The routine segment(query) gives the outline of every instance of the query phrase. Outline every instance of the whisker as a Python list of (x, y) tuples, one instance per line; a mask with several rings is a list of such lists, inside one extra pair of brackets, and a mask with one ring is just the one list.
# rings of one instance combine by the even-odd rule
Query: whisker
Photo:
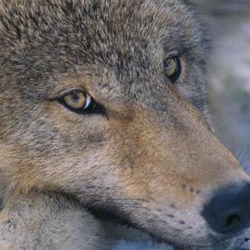
[(250, 148), (250, 144), (247, 148), (247, 149), (244, 154), (240, 162), (242, 164), (250, 159), (249, 158), (249, 157), (246, 156), (249, 154)]
[(233, 135), (232, 137), (232, 154), (235, 155), (234, 141)]
[[(243, 147), (242, 148), (238, 153), (236, 152), (235, 143), (234, 137), (232, 135), (232, 146), (231, 151), (232, 153), (235, 157), (240, 163), (242, 165), (248, 161), (250, 160), (250, 158), (248, 157), (250, 150), (250, 144), (246, 145)], [(246, 149), (246, 150), (243, 149), (247, 148)]]
[(242, 154), (243, 150), (240, 150), (240, 151), (236, 157), (236, 159), (240, 162), (241, 162), (240, 159), (240, 158)]

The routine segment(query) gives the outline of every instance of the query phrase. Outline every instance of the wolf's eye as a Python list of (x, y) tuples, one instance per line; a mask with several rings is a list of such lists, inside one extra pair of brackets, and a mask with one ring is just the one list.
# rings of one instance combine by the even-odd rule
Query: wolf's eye
[(163, 64), (165, 73), (168, 78), (173, 82), (175, 82), (179, 77), (181, 72), (181, 68), (180, 61), (178, 57), (173, 57), (165, 59)]
[(87, 93), (83, 91), (79, 90), (73, 90), (65, 94), (60, 98), (59, 97), (59, 102), (62, 104), (71, 111), (81, 113), (85, 111), (89, 111), (95, 108), (95, 103), (91, 96)]

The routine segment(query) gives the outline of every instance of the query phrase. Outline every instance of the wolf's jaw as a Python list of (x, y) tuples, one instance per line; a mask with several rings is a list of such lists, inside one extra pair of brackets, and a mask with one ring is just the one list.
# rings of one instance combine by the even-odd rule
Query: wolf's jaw
[(104, 223), (107, 230), (112, 241), (114, 240), (111, 250), (118, 250), (116, 249), (123, 250), (124, 249), (129, 250), (127, 249), (135, 250), (139, 249), (148, 250), (174, 250), (172, 249), (174, 248), (167, 244), (161, 243), (156, 242), (151, 236), (135, 228), (126, 226), (127, 225), (122, 225), (114, 221), (109, 221)]
[(165, 244), (159, 244), (155, 243), (152, 241), (131, 242), (130, 242), (123, 240), (119, 240), (112, 245), (110, 250), (131, 250), (169, 250), (173, 250), (173, 248), (172, 247)]

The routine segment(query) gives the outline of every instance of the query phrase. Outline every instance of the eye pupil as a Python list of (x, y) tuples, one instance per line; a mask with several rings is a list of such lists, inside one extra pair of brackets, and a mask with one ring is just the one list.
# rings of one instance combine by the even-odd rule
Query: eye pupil
[(175, 82), (179, 77), (181, 72), (180, 61), (178, 57), (171, 57), (166, 59), (163, 64), (164, 68), (164, 71), (167, 77), (173, 82)]
[(61, 101), (64, 105), (73, 111), (80, 111), (88, 109), (91, 105), (92, 101), (92, 98), (86, 93), (82, 91), (78, 90), (74, 90), (64, 95)]
[(72, 93), (71, 98), (73, 102), (79, 102), (80, 99), (82, 95), (82, 93)]

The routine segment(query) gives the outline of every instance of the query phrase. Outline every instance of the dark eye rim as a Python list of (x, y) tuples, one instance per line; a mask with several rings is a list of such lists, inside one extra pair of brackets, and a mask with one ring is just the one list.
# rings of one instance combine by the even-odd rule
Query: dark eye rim
[[(91, 95), (89, 95), (87, 91), (82, 90), (78, 89), (73, 89), (54, 99), (56, 100), (64, 107), (70, 111), (79, 115), (89, 115), (98, 114), (105, 115), (106, 113), (104, 106), (99, 103), (95, 101)], [(90, 106), (85, 109), (77, 109), (73, 108), (67, 104), (64, 100), (65, 96), (69, 95), (74, 92), (81, 92), (85, 94), (87, 94), (91, 97), (91, 102)]]
[(175, 59), (177, 63), (177, 68), (173, 75), (171, 76), (170, 77), (165, 74), (168, 79), (174, 84), (179, 78), (181, 74), (182, 70), (181, 61), (179, 57), (180, 56), (172, 56), (165, 58), (163, 61), (163, 69), (165, 70), (166, 65), (166, 61), (170, 59)]

